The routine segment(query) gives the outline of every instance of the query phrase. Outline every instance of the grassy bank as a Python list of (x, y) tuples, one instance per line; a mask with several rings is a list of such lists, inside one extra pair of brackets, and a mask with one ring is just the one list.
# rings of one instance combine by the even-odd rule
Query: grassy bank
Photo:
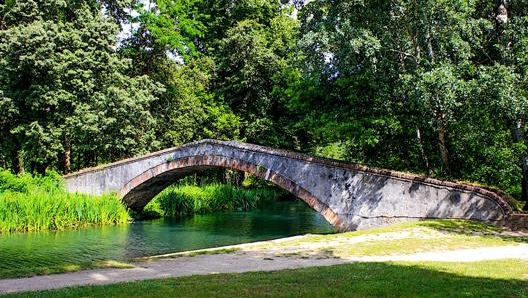
[(469, 263), (415, 262), (381, 263), (355, 263), (344, 265), (287, 270), (271, 272), (258, 272), (238, 274), (220, 274), (127, 283), (104, 286), (91, 286), (5, 296), (10, 298), (19, 297), (114, 297), (138, 298), (143, 297), (294, 297), (472, 297), (528, 297), (528, 284), (526, 273), (528, 262), (516, 260), (504, 260)]
[(206, 213), (218, 211), (251, 210), (272, 202), (279, 200), (287, 194), (286, 192), (272, 187), (252, 188), (246, 188), (223, 184), (208, 184), (203, 186), (187, 185), (178, 185), (172, 186), (164, 190), (145, 207), (144, 213), (149, 215), (176, 216), (188, 215), (195, 213)]
[(268, 241), (244, 244), (243, 248), (238, 246), (178, 253), (142, 258), (144, 260), (152, 260), (202, 254), (213, 254), (230, 250), (234, 252), (238, 250), (265, 252), (271, 258), (315, 255), (326, 258), (356, 258), (368, 256), (382, 256), (441, 251), (447, 252), (462, 249), (488, 248), (524, 244), (528, 244), (528, 235), (524, 234), (515, 235), (503, 232), (500, 228), (480, 222), (460, 220), (426, 220), (428, 221), (402, 223), (390, 226), (366, 230), (324, 235), (311, 234)]
[(45, 176), (34, 176), (29, 174), (15, 175), (5, 170), (0, 170), (0, 233), (52, 230), (59, 230), (90, 225), (97, 225), (123, 223), (129, 221), (129, 215), (126, 209), (114, 195), (107, 195), (96, 197), (86, 195), (69, 193), (64, 189), (62, 177), (56, 173), (50, 173)]

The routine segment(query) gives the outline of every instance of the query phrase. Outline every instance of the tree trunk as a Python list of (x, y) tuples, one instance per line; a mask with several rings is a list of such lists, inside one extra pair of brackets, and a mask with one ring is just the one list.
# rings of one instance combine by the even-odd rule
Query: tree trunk
[(528, 157), (524, 155), (521, 159), (522, 166), (521, 167), (522, 171), (522, 175), (521, 180), (522, 186), (521, 201), (525, 202), (523, 209), (524, 211), (528, 211)]
[(235, 171), (235, 179), (234, 183), (236, 185), (234, 186), (241, 187), (243, 182), (245, 178), (245, 172), (243, 171), (237, 171), (239, 170)]
[(45, 175), (49, 164), (37, 162), (31, 162), (30, 167), (30, 169), (32, 173), (36, 173), (41, 175)]
[(63, 156), (63, 173), (66, 174), (70, 173), (71, 171), (71, 143), (67, 137), (65, 140)]
[(452, 174), (451, 173), (449, 162), (449, 154), (446, 145), (447, 133), (445, 129), (441, 128), (439, 131), (438, 138), (439, 148), (441, 156), (442, 161), (448, 175)]
[(423, 146), (423, 142), (420, 129), (418, 128), (417, 127), (416, 131), (419, 149), (424, 163), (427, 170), (428, 175), (432, 174), (431, 173), (430, 165), (426, 154)]
[(508, 1), (506, 0), (501, 0), (503, 1), (499, 1), (499, 4), (496, 10), (496, 13), (495, 18), (497, 22), (497, 25), (500, 26), (508, 22)]
[(24, 166), (23, 161), (22, 154), (21, 150), (17, 149), (14, 151), (14, 155), (12, 158), (12, 169), (16, 174), (20, 174), (24, 172)]
[[(521, 174), (521, 196), (520, 200), (525, 202), (524, 209), (526, 211), (528, 211), (528, 156), (524, 153), (520, 160), (521, 165), (520, 165), (522, 173)], [(516, 121), (514, 126), (513, 133), (514, 142), (518, 143), (519, 142), (524, 142), (524, 120), (520, 119)]]
[(430, 59), (431, 64), (433, 64), (434, 60), (434, 52), (432, 42), (432, 38), (430, 33), (428, 32), (426, 36), (427, 44), (427, 49), (428, 55)]

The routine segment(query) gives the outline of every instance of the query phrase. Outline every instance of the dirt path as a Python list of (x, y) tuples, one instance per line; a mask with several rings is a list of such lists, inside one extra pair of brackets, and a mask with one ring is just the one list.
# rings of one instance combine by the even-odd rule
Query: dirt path
[(376, 256), (363, 256), (340, 258), (334, 256), (323, 250), (315, 252), (311, 250), (289, 254), (280, 249), (262, 248), (254, 244), (246, 244), (228, 247), (233, 253), (213, 253), (199, 254), (195, 256), (185, 256), (167, 257), (133, 263), (134, 268), (122, 269), (102, 269), (81, 271), (72, 273), (38, 276), (26, 278), (0, 280), (0, 294), (61, 288), (70, 286), (97, 285), (150, 279), (224, 273), (237, 273), (255, 271), (267, 271), (315, 266), (325, 266), (355, 262), (419, 261), (444, 261), (463, 262), (497, 259), (528, 259), (528, 244), (524, 243), (517, 245), (431, 252), (402, 255)]

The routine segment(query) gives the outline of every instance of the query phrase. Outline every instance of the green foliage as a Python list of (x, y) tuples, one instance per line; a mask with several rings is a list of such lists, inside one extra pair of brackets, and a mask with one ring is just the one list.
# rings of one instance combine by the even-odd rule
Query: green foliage
[(167, 86), (167, 91), (152, 105), (154, 117), (158, 120), (158, 133), (162, 138), (162, 144), (176, 145), (205, 137), (223, 139), (238, 139), (265, 144), (290, 146), (287, 137), (293, 135), (288, 129), (287, 110), (284, 105), (286, 98), (280, 89), (287, 84), (284, 72), (289, 67), (288, 58), (295, 56), (291, 50), (295, 44), (295, 35), (297, 31), (297, 22), (286, 14), (291, 13), (291, 5), (284, 5), (276, 1), (261, 1), (247, 0), (234, 2), (218, 1), (198, 1), (192, 0), (172, 1), (158, 0), (155, 5), (139, 11), (139, 27), (120, 49), (123, 54), (133, 59), (135, 74), (147, 74)]
[(52, 230), (59, 230), (90, 225), (98, 225), (124, 223), (129, 220), (128, 212), (122, 203), (113, 195), (107, 195), (96, 197), (85, 195), (68, 193), (64, 188), (62, 178), (56, 172), (51, 172), (44, 176), (26, 174), (15, 175), (6, 170), (0, 170), (0, 233)]
[(6, 192), (23, 193), (30, 193), (34, 191), (41, 190), (51, 193), (59, 191), (64, 187), (62, 177), (55, 171), (47, 172), (45, 176), (37, 175), (25, 174), (13, 175), (10, 171), (0, 168), (0, 193)]
[(181, 216), (196, 213), (208, 213), (217, 211), (250, 210), (260, 207), (268, 203), (279, 200), (284, 194), (283, 192), (273, 188), (258, 188), (248, 189), (235, 187), (231, 185), (219, 184), (208, 184), (203, 186), (185, 185), (178, 185), (167, 188), (157, 196), (145, 207), (143, 212), (150, 213), (155, 212), (164, 216)]
[(164, 77), (156, 76), (159, 80), (164, 82), (167, 91), (154, 102), (151, 109), (157, 120), (156, 128), (158, 139), (164, 148), (174, 146), (205, 138), (211, 138), (228, 140), (238, 138), (239, 119), (229, 108), (226, 104), (215, 100), (213, 96), (208, 90), (210, 83), (210, 73), (214, 67), (214, 62), (209, 58), (204, 57), (192, 61), (185, 65), (179, 65), (169, 61), (159, 66), (165, 68)]
[(152, 83), (147, 77), (129, 77), (125, 75), (130, 62), (118, 56), (114, 50), (118, 28), (114, 21), (101, 13), (100, 5), (92, 1), (72, 3), (58, 0), (50, 1), (30, 0), (14, 2), (13, 7), (3, 14), (6, 26), (0, 33), (0, 104), (8, 113), (0, 115), (0, 122), (6, 124), (2, 129), (1, 148), (8, 150), (6, 159), (19, 159), (28, 170), (43, 173), (48, 166), (68, 172), (73, 157), (78, 156), (83, 159), (76, 160), (76, 167), (84, 167), (94, 163), (98, 155), (103, 162), (146, 152), (156, 147), (152, 129), (154, 121), (149, 110), (150, 103), (155, 99), (154, 94), (160, 90), (160, 86)]
[(155, 6), (151, 6), (150, 10), (140, 8), (138, 20), (142, 27), (137, 33), (148, 31), (154, 47), (170, 51), (175, 55), (181, 58), (185, 61), (189, 61), (190, 58), (197, 55), (197, 50), (193, 40), (197, 37), (202, 37), (206, 26), (199, 20), (195, 16), (200, 15), (198, 8), (200, 1), (192, 0), (179, 0), (175, 1), (157, 0)]
[[(528, 107), (528, 6), (525, 0), (492, 2), (479, 0), (465, 1), (350, 1), (346, 0), (284, 1), (254, 0), (229, 1), (205, 0), (154, 0), (147, 6), (137, 0), (9, 0), (0, 5), (0, 166), (44, 173), (46, 168), (68, 171), (205, 138), (234, 139), (282, 148), (294, 149), (375, 166), (421, 173), (442, 178), (470, 180), (498, 187), (528, 202), (528, 144), (526, 123)], [(116, 36), (125, 20), (135, 23), (130, 36), (118, 44)], [(133, 17), (125, 12), (133, 6)], [(505, 11), (498, 11), (502, 2)]]
[(350, 147), (341, 142), (333, 142), (333, 143), (323, 146), (318, 146), (314, 149), (314, 153), (319, 156), (323, 156), (329, 158), (341, 160), (347, 157), (347, 148)]
[[(337, 1), (317, 0), (306, 4), (300, 12), (301, 30), (298, 61), (302, 71), (289, 87), (289, 108), (298, 114), (297, 127), (305, 138), (301, 141), (305, 148), (323, 155), (342, 158), (375, 166), (425, 173), (439, 177), (472, 180), (502, 188), (515, 195), (527, 199), (526, 128), (526, 46), (528, 36), (526, 28), (526, 10), (520, 8), (524, 2), (506, 4), (507, 22), (503, 21), (498, 14), (499, 5), (484, 1), (428, 1), (419, 3), (403, 1)], [(340, 148), (337, 154), (336, 143)]]
[(287, 48), (291, 39), (291, 32), (281, 32), (284, 26), (292, 27), (296, 24), (288, 23), (278, 18), (273, 18), (271, 27), (267, 27), (255, 20), (242, 20), (227, 31), (226, 37), (218, 41), (218, 50), (215, 56), (218, 66), (218, 74), (215, 81), (216, 95), (226, 101), (229, 106), (241, 119), (240, 126), (241, 136), (244, 140), (255, 143), (273, 144), (276, 137), (285, 135), (280, 119), (286, 114), (286, 110), (281, 106), (280, 97), (272, 91), (279, 82), (281, 74), (285, 66), (285, 47)]

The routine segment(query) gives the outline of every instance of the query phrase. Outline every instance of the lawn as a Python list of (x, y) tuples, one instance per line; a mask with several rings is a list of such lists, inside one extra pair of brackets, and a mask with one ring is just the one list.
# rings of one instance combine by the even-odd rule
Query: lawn
[(528, 297), (528, 261), (508, 260), (504, 261), (490, 261), (471, 263), (442, 263), (436, 262), (414, 263), (356, 263), (335, 266), (306, 268), (302, 269), (238, 274), (224, 274), (145, 281), (103, 286), (90, 286), (4, 296), (7, 297), (121, 297), (125, 298), (144, 297), (313, 297), (484, 297)]

